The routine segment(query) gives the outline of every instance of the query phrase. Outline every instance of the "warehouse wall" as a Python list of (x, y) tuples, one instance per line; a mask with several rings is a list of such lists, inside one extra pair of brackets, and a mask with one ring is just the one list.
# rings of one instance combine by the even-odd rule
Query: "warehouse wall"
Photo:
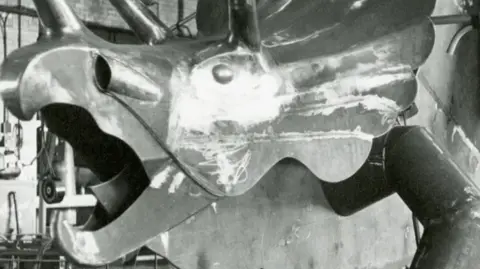
[[(478, 94), (478, 68), (474, 60), (477, 56), (477, 33), (472, 32), (460, 43), (459, 54), (453, 57), (446, 55), (446, 47), (459, 26), (441, 26), (436, 28), (437, 41), (433, 53), (419, 73), (420, 86), (417, 101), (420, 113), (408, 122), (412, 124), (427, 126), (449, 149), (455, 160), (470, 176), (478, 181), (480, 174), (479, 164), (480, 156), (476, 144), (480, 137), (479, 126), (480, 104)], [(323, 268), (340, 268), (344, 269), (357, 268), (400, 268), (406, 264), (415, 250), (413, 231), (410, 212), (397, 196), (393, 196), (349, 218), (341, 218), (325, 212), (328, 217), (327, 225), (322, 226), (317, 233), (325, 238), (335, 235), (333, 239), (326, 239), (323, 246), (326, 253), (335, 253), (335, 256), (325, 256), (326, 260), (321, 264)], [(72, 5), (79, 16), (88, 21), (100, 22), (106, 25), (126, 28), (125, 24), (118, 16), (107, 0), (71, 0)], [(177, 22), (178, 6), (177, 1), (169, 0), (160, 0), (161, 4), (156, 9), (160, 18), (170, 24)], [(22, 45), (36, 41), (38, 27), (36, 19), (26, 17), (22, 17)], [(10, 14), (11, 18), (7, 22), (8, 46), (7, 51), (11, 51), (17, 47), (17, 17)], [(461, 12), (452, 0), (438, 0), (434, 15), (443, 15)], [(32, 123), (30, 127), (25, 127), (26, 147), (35, 148), (26, 145), (35, 145), (33, 132), (36, 124)], [(195, 0), (185, 0), (185, 16), (195, 10)], [(0, 0), (0, 4), (16, 5), (17, 0)], [(32, 170), (26, 175), (26, 180), (33, 180), (36, 173)], [(23, 0), (24, 5), (33, 7), (31, 1)], [(0, 207), (2, 204), (3, 194), (0, 186)], [(25, 158), (34, 154), (30, 151)], [(3, 215), (0, 210), (0, 220)]]

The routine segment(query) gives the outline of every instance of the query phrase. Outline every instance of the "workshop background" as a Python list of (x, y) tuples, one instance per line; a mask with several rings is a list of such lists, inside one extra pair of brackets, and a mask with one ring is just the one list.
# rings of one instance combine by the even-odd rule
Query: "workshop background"
[[(419, 111), (417, 115), (408, 120), (407, 124), (416, 124), (428, 127), (435, 135), (447, 147), (459, 166), (478, 183), (480, 175), (480, 153), (477, 146), (480, 138), (480, 99), (478, 59), (478, 31), (471, 31), (462, 38), (453, 56), (446, 53), (452, 38), (463, 25), (436, 25), (436, 42), (432, 53), (426, 63), (418, 72), (419, 90), (416, 102)], [(400, 268), (408, 264), (416, 249), (411, 212), (398, 197), (394, 195), (350, 217), (343, 218), (326, 209), (322, 227), (318, 226), (319, 233), (325, 241), (317, 243), (319, 248), (325, 249), (323, 268)], [(34, 160), (37, 153), (36, 128), (40, 125), (39, 121), (21, 122), (23, 133), (23, 144), (21, 148), (22, 173), (17, 180), (0, 180), (0, 234), (7, 230), (10, 220), (7, 194), (11, 191), (15, 191), (18, 208), (21, 233), (37, 233), (37, 214), (39, 202), (36, 193), (37, 168)], [(107, 0), (73, 0), (69, 2), (80, 17), (86, 21), (116, 29), (116, 42), (131, 42), (134, 38), (128, 31), (127, 26)], [(4, 21), (7, 29), (1, 34), (6, 35), (6, 53), (11, 52), (19, 46), (24, 46), (36, 41), (38, 34), (38, 22), (36, 18), (11, 14)], [(151, 7), (167, 25), (173, 25), (196, 10), (196, 0), (160, 0), (158, 5)], [(433, 15), (447, 15), (467, 12), (470, 7), (464, 6), (467, 1), (453, 0), (438, 0)], [(18, 4), (18, 0), (0, 0), (0, 10), (5, 10)], [(96, 33), (107, 39), (112, 38), (111, 31), (99, 28)], [(32, 1), (22, 0), (21, 5), (28, 8), (33, 8)], [(194, 20), (187, 24), (194, 36), (196, 31)], [(8, 161), (0, 154), (0, 168)], [(16, 120), (11, 116), (9, 120), (15, 125)], [(1, 56), (4, 52), (4, 46), (0, 46)], [(4, 118), (2, 109), (0, 109), (0, 119)], [(1, 12), (4, 19), (7, 13)]]

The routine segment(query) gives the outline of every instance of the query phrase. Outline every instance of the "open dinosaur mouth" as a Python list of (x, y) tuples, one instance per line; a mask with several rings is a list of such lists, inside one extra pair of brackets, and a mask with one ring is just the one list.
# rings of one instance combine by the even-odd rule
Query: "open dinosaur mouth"
[[(115, 137), (102, 132), (90, 114), (84, 109), (74, 105), (58, 104), (53, 104), (45, 107), (41, 110), (43, 116), (50, 131), (69, 142), (77, 154), (91, 171), (104, 183), (94, 186), (92, 190), (98, 200), (98, 204), (93, 213), (96, 220), (96, 227), (106, 225), (124, 212), (138, 197), (145, 189), (150, 182), (139, 159), (132, 149), (123, 141)], [(116, 201), (106, 201), (112, 198)]]
[(86, 110), (77, 106), (64, 104), (51, 104), (42, 109), (42, 114), (50, 131), (68, 141), (91, 170), (99, 177), (101, 181), (106, 181), (116, 175), (128, 165), (139, 163), (140, 161), (132, 149), (126, 143), (115, 137), (107, 134), (101, 131), (92, 117)]

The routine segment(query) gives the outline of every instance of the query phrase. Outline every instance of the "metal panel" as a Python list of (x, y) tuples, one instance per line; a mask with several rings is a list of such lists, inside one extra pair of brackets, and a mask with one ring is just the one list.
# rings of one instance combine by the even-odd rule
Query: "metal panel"
[(294, 268), (298, 269), (337, 268), (345, 269), (364, 268), (383, 268), (393, 261), (399, 261), (411, 255), (415, 251), (413, 232), (410, 227), (410, 212), (395, 195), (348, 218), (339, 217), (332, 212), (322, 192), (321, 182), (300, 163), (290, 160), (285, 160), (268, 172), (261, 182), (243, 196), (227, 198), (218, 202), (166, 233), (159, 235), (158, 239), (152, 240), (149, 246), (164, 256), (168, 256), (173, 264), (179, 268), (186, 269), (207, 268), (211, 269), (224, 268), (234, 269), (255, 268)]

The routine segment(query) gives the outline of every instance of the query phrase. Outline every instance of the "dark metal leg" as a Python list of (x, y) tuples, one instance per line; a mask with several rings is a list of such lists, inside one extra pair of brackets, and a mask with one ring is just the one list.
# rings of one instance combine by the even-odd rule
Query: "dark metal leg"
[[(384, 166), (385, 176), (382, 181), (361, 170), (347, 183), (339, 186), (347, 193), (352, 193), (351, 197), (360, 197), (359, 192), (368, 197), (345, 200), (345, 205), (340, 202), (339, 190), (333, 190), (331, 186), (325, 189), (327, 198), (338, 213), (353, 213), (363, 208), (369, 203), (381, 200), (381, 195), (374, 191), (360, 192), (379, 182), (381, 186), (392, 186), (406, 204), (425, 227), (425, 231), (410, 269), (477, 269), (480, 262), (480, 190), (458, 167), (452, 160), (446, 149), (437, 143), (432, 135), (422, 127), (396, 127), (389, 133), (385, 143), (384, 154), (385, 161)], [(371, 189), (379, 189), (378, 186)]]
[(329, 204), (336, 213), (342, 216), (349, 216), (389, 196), (395, 192), (393, 188), (385, 177), (384, 170), (383, 152), (385, 140), (385, 136), (375, 139), (369, 157), (362, 167), (351, 177), (338, 183), (322, 182), (322, 187)]
[(418, 127), (394, 128), (386, 147), (386, 165), (387, 177), (394, 183), (398, 194), (419, 219), (426, 228), (413, 262), (411, 269), (441, 269), (445, 268), (468, 269), (476, 269), (480, 263), (480, 247), (480, 190), (458, 167), (452, 160), (446, 150), (435, 141), (432, 135), (423, 128)]

